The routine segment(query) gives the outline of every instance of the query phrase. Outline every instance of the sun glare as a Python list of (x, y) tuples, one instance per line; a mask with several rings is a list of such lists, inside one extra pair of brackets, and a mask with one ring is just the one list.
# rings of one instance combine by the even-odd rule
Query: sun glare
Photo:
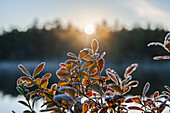
[(84, 32), (89, 35), (94, 33), (94, 25), (90, 24), (86, 25), (84, 28)]

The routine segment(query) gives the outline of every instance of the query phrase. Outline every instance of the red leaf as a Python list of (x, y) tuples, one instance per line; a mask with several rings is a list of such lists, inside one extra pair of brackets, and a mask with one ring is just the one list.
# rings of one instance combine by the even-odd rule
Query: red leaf
[(31, 75), (25, 67), (21, 64), (18, 65), (18, 66), (21, 71), (28, 76), (32, 77), (31, 76)]
[(144, 110), (138, 107), (134, 106), (130, 106), (131, 107), (127, 107), (129, 108), (127, 109), (134, 110), (144, 111)]
[(125, 75), (124, 73), (124, 78), (125, 78), (129, 75), (134, 71), (135, 71), (138, 65), (139, 64), (134, 63), (136, 64), (133, 64), (126, 68)]

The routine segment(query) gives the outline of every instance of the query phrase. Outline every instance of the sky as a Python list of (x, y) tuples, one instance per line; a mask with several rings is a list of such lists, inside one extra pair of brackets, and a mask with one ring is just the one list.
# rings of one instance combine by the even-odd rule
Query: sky
[(46, 23), (54, 21), (55, 19), (59, 19), (64, 25), (70, 22), (75, 26), (79, 28), (83, 28), (87, 24), (94, 24), (99, 23), (104, 20), (106, 20), (110, 26), (114, 25), (116, 22), (120, 25), (129, 28), (133, 28), (131, 27), (138, 23), (141, 26), (145, 28), (149, 22), (153, 28), (156, 26), (160, 25), (164, 28), (170, 30), (170, 0), (0, 0), (0, 30), (9, 30), (14, 27), (16, 27), (20, 30), (25, 30), (33, 24), (33, 20), (37, 19), (40, 27)]

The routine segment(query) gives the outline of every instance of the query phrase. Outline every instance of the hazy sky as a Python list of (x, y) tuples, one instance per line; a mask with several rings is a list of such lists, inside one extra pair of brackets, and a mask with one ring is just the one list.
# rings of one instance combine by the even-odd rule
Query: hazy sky
[(10, 28), (14, 26), (20, 29), (25, 29), (30, 26), (35, 18), (39, 20), (39, 25), (59, 19), (64, 23), (71, 22), (76, 26), (82, 28), (86, 24), (90, 23), (94, 24), (100, 22), (104, 19), (108, 21), (109, 25), (113, 25), (117, 19), (121, 25), (125, 25), (129, 28), (133, 26), (135, 23), (139, 23), (141, 26), (145, 27), (149, 21), (153, 26), (162, 24), (165, 28), (170, 30), (170, 0), (0, 0), (0, 29), (4, 29), (8, 30)]

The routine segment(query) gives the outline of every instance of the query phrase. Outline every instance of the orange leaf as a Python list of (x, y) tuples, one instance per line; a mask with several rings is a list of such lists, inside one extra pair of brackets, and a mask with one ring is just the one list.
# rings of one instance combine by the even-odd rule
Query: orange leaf
[(88, 111), (89, 110), (89, 106), (86, 102), (84, 105), (83, 103), (82, 109), (84, 113)]
[(81, 50), (79, 54), (79, 60), (82, 60), (80, 59), (89, 53), (88, 50)]
[(59, 81), (58, 84), (59, 87), (65, 86), (69, 84), (65, 81)]
[(49, 79), (51, 77), (51, 73), (49, 73), (45, 74), (42, 78), (43, 79)]
[(70, 72), (71, 70), (71, 64), (67, 63), (66, 66), (67, 72)]
[(130, 91), (131, 87), (130, 88), (127, 84), (127, 86), (123, 88), (123, 94), (125, 94)]
[(55, 84), (52, 84), (51, 89), (52, 91), (56, 91), (57, 89), (57, 84), (53, 83)]
[(93, 57), (89, 54), (86, 55), (82, 58), (85, 60), (93, 60)]
[(59, 65), (62, 67), (66, 67), (65, 64), (66, 63), (60, 63)]
[(133, 97), (132, 100), (137, 103), (139, 104), (143, 104), (142, 103), (139, 97)]
[(94, 63), (90, 65), (89, 68), (89, 75), (92, 73), (97, 66), (97, 65), (98, 64)]
[(68, 76), (68, 73), (64, 71), (60, 70), (59, 70), (55, 73), (58, 75), (64, 77)]
[(23, 81), (27, 81), (27, 83), (30, 82), (32, 82), (32, 79), (30, 77), (24, 76), (19, 78), (19, 79)]
[(107, 106), (102, 109), (101, 110), (99, 113), (107, 113), (108, 108), (110, 107)]
[(46, 89), (46, 88), (48, 84), (48, 79), (42, 79), (40, 83), (41, 88)]
[(96, 79), (100, 79), (101, 78), (97, 75), (95, 74), (91, 74), (93, 75), (90, 75), (90, 78)]
[(31, 76), (31, 75), (25, 67), (21, 64), (18, 65), (18, 66), (21, 71), (28, 76), (32, 77)]
[(124, 73), (124, 78), (125, 78), (129, 75), (134, 71), (135, 71), (138, 65), (139, 64), (134, 63), (136, 64), (133, 64), (126, 68), (125, 75)]
[(77, 61), (72, 59), (69, 59), (64, 62), (67, 64), (71, 64), (72, 63), (78, 65), (78, 62)]
[(91, 65), (92, 63), (93, 65), (93, 61), (89, 61), (85, 62), (82, 66), (81, 69), (83, 69)]
[(45, 63), (46, 62), (42, 62), (42, 63), (38, 65), (34, 71), (33, 76), (33, 78), (37, 75), (43, 70)]
[(115, 84), (109, 84), (109, 86), (108, 87), (113, 90), (121, 94), (122, 92), (120, 86)]
[(97, 65), (99, 74), (100, 72), (101, 74), (102, 69), (103, 71), (104, 65), (104, 59), (102, 58), (103, 59), (99, 59)]
[(94, 54), (98, 51), (99, 47), (98, 41), (95, 39), (93, 39), (91, 47), (92, 47), (93, 53)]
[(75, 58), (77, 58), (77, 57), (74, 53), (70, 52), (68, 52), (67, 55), (68, 56)]

